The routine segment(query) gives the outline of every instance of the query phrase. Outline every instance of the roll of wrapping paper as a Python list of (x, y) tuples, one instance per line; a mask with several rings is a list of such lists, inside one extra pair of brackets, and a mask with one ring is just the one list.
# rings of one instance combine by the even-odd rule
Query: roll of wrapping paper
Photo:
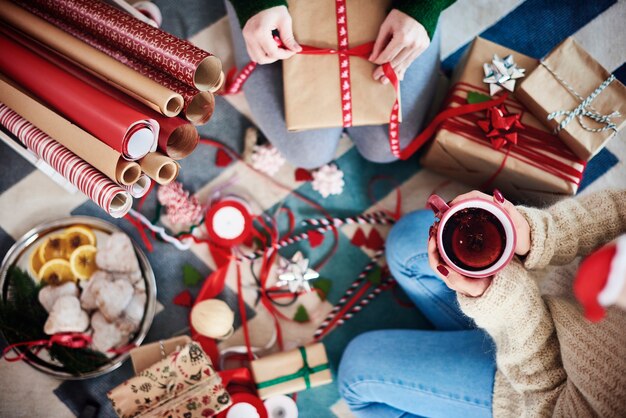
[(49, 13), (79, 29), (105, 41), (114, 47), (122, 50), (157, 68), (188, 85), (206, 92), (219, 84), (221, 70), (221, 62), (218, 58), (188, 42), (139, 20), (120, 10), (101, 1), (85, 0), (32, 0), (26, 1), (18, 0), (20, 4), (25, 3)]
[(128, 192), (83, 160), (5, 105), (0, 103), (0, 124), (15, 135), (26, 147), (47, 163), (99, 206), (112, 216), (118, 218), (124, 216), (130, 209), (132, 205), (132, 199)]
[(75, 65), (56, 52), (41, 44), (8, 27), (0, 27), (0, 32), (34, 52), (39, 56), (71, 75), (93, 86), (150, 118), (156, 120), (160, 127), (159, 132), (158, 146), (169, 157), (175, 159), (182, 159), (194, 151), (199, 142), (199, 135), (196, 128), (189, 123), (177, 117), (165, 117), (144, 106), (140, 103), (113, 87)]
[(88, 84), (67, 73), (2, 33), (0, 33), (0, 71), (36, 96), (44, 102), (130, 160), (137, 160), (156, 149), (158, 137), (158, 123)]
[(127, 190), (130, 195), (135, 198), (140, 198), (144, 196), (148, 193), (152, 184), (152, 179), (144, 173), (142, 173), (138, 180), (134, 184), (121, 186)]
[(0, 0), (0, 18), (22, 32), (53, 49), (84, 68), (158, 112), (169, 117), (175, 116), (183, 109), (183, 99), (181, 95), (140, 74), (105, 54), (92, 47), (22, 8), (13, 4), (7, 0)]
[[(31, 12), (36, 14), (47, 21), (96, 49), (106, 54), (159, 84), (174, 91), (182, 96), (184, 101), (183, 112), (186, 118), (193, 123), (198, 125), (206, 123), (213, 114), (214, 106), (214, 96), (209, 92), (202, 92), (185, 84), (165, 73), (111, 46), (104, 41), (80, 30), (59, 19), (51, 14), (41, 10), (31, 7), (27, 7)], [(222, 73), (216, 90), (221, 86), (223, 79), (223, 73)]]
[(112, 180), (124, 185), (134, 184), (141, 176), (141, 169), (138, 163), (125, 160), (120, 153), (114, 150), (93, 136), (78, 127), (60, 115), (44, 105), (36, 98), (0, 74), (0, 102), (2, 102), (31, 123), (107, 176)]
[(179, 171), (179, 165), (175, 161), (159, 152), (149, 153), (149, 154), (139, 161), (142, 171), (155, 181), (162, 185), (169, 184), (177, 178)]

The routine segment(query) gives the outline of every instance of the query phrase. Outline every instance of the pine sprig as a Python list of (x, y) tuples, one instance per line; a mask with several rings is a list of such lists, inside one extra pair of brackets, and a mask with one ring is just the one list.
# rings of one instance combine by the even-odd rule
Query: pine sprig
[[(9, 343), (32, 341), (50, 338), (43, 330), (48, 314), (38, 299), (38, 294), (43, 286), (37, 283), (24, 271), (11, 266), (7, 275), (7, 289), (6, 296), (0, 304), (0, 328), (5, 336)], [(48, 350), (52, 358), (63, 364), (63, 371), (76, 375), (82, 374), (95, 370), (108, 362), (107, 356), (102, 353), (86, 348), (77, 349), (54, 345)]]

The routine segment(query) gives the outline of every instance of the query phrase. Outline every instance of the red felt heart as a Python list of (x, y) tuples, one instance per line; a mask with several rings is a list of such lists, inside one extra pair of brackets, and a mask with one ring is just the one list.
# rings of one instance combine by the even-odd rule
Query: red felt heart
[(367, 248), (374, 250), (378, 250), (382, 248), (384, 244), (384, 240), (380, 234), (376, 229), (372, 229), (367, 239), (367, 245), (366, 243)]
[(216, 154), (216, 160), (215, 162), (217, 167), (225, 167), (229, 165), (232, 161), (233, 160), (231, 156), (226, 152), (222, 149), (218, 149), (217, 153)]
[(312, 181), (313, 179), (311, 172), (303, 168), (297, 168), (295, 172), (295, 180), (298, 181), (302, 182), (307, 181)]
[(324, 240), (324, 235), (321, 233), (315, 230), (308, 232), (308, 235), (309, 241), (311, 248), (315, 248), (322, 244)]
[(185, 290), (180, 293), (174, 297), (173, 302), (175, 305), (187, 307), (191, 307), (192, 305), (192, 296), (189, 290)]
[(366, 238), (364, 233), (362, 229), (358, 228), (352, 238), (351, 241), (352, 244), (358, 247), (360, 247), (366, 244)]

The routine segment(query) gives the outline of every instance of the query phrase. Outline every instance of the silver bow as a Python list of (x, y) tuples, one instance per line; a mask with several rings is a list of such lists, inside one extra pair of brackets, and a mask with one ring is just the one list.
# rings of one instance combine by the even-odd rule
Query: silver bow
[(484, 63), (483, 67), (485, 75), (483, 82), (489, 84), (490, 94), (492, 96), (504, 89), (513, 92), (515, 86), (516, 80), (525, 76), (525, 69), (517, 66), (512, 55), (509, 55), (502, 59), (495, 53), (491, 63)]
[(319, 273), (309, 268), (309, 260), (303, 257), (302, 253), (299, 251), (294, 254), (291, 260), (284, 261), (280, 270), (281, 272), (278, 277), (277, 286), (288, 286), (290, 292), (296, 293), (302, 290), (309, 292), (312, 290), (311, 286), (309, 282), (310, 280), (319, 278)]

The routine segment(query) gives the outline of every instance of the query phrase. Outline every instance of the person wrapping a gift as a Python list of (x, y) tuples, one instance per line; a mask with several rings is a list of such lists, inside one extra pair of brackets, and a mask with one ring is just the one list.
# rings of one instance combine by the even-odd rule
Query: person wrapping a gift
[[(440, 219), (436, 224), (432, 211), (422, 210), (406, 215), (393, 228), (388, 238), (386, 250), (389, 267), (393, 275), (415, 304), (434, 326), (434, 330), (384, 330), (365, 333), (354, 339), (343, 354), (338, 379), (342, 396), (358, 418), (415, 417), (541, 417), (554, 416), (577, 417), (623, 417), (626, 410), (626, 196), (626, 190), (608, 190), (573, 199), (564, 200), (545, 210), (512, 205), (496, 190), (493, 197), (476, 191), (458, 197), (447, 204), (438, 198), (428, 200)], [(473, 222), (490, 223), (499, 212), (505, 229), (502, 251), (506, 252), (509, 239), (512, 253), (493, 275), (471, 278), (459, 273), (461, 265), (476, 277), (479, 262), (489, 262), (490, 253), (500, 254), (498, 240), (486, 240), (493, 225), (484, 228), (481, 234), (471, 232)], [(462, 238), (456, 247), (446, 244), (448, 228)], [(484, 259), (467, 257), (467, 249), (479, 249)], [(489, 213), (478, 213), (476, 208), (486, 209)], [(505, 232), (509, 222), (513, 232)]]
[[(236, 66), (241, 69), (252, 63), (261, 64), (245, 77), (244, 91), (253, 119), (268, 140), (295, 166), (310, 169), (320, 167), (334, 159), (344, 128), (363, 158), (378, 163), (387, 163), (397, 160), (399, 153), (421, 130), (435, 94), (440, 60), (440, 35), (437, 26), (439, 14), (455, 0), (386, 0), (374, 1), (328, 0), (317, 2), (302, 0), (232, 0), (226, 2), (233, 37)], [(401, 81), (401, 95), (394, 86), (396, 77)], [(397, 120), (402, 120), (401, 129), (396, 131)], [(389, 116), (392, 110), (399, 114)]]

